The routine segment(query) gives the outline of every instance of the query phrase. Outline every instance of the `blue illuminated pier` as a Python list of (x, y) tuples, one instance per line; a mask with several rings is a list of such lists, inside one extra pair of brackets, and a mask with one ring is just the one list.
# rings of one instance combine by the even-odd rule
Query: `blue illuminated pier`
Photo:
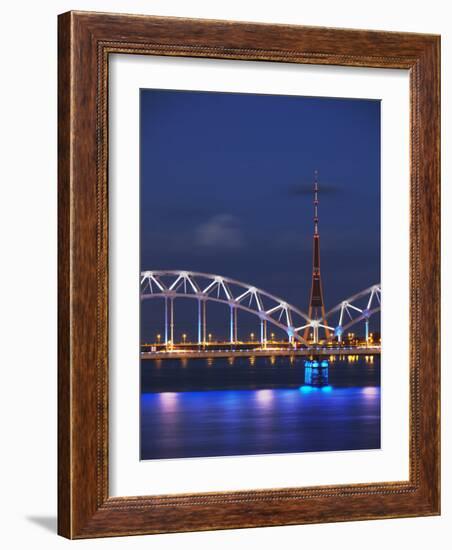
[(328, 386), (328, 376), (329, 364), (328, 360), (312, 359), (314, 360), (307, 360), (304, 362), (305, 370), (305, 384), (309, 386), (316, 386), (320, 387), (324, 386)]

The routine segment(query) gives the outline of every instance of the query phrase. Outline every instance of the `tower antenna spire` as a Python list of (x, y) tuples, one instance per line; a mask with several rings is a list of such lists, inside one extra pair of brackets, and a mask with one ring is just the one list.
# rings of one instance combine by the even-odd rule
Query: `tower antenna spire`
[[(317, 322), (312, 328), (313, 330), (312, 341), (317, 344), (319, 337), (319, 328), (318, 324), (320, 323), (326, 327), (327, 325), (326, 319), (320, 268), (320, 245), (319, 222), (318, 208), (319, 202), (318, 170), (316, 169), (314, 173), (313, 198), (314, 212), (313, 256), (312, 280), (308, 314), (309, 318)], [(310, 327), (306, 327), (304, 335), (305, 340), (308, 340)], [(328, 339), (329, 336), (329, 330), (325, 328), (325, 334)]]
[(313, 202), (314, 206), (314, 234), (317, 235), (318, 233), (318, 203), (319, 205), (318, 196), (318, 170), (314, 170), (314, 198)]

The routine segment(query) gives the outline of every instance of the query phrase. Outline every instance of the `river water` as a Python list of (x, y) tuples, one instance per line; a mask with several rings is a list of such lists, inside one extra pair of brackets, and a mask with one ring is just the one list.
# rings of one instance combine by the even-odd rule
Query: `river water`
[(152, 459), (246, 455), (322, 451), (373, 449), (380, 448), (380, 357), (356, 357), (337, 359), (330, 363), (328, 386), (316, 388), (304, 384), (304, 359), (300, 357), (290, 360), (286, 357), (264, 357), (227, 359), (151, 360), (142, 360), (141, 393), (141, 459)]

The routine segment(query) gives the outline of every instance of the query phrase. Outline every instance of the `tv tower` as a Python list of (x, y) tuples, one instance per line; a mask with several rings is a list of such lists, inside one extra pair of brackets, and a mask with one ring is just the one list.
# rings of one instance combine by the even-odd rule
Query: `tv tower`
[[(318, 226), (318, 206), (319, 202), (318, 195), (319, 191), (318, 180), (318, 171), (315, 169), (314, 176), (313, 200), (314, 210), (314, 224), (313, 247), (313, 258), (312, 281), (309, 305), (308, 314), (309, 318), (317, 321), (324, 327), (326, 338), (330, 335), (327, 327), (320, 269), (320, 238)], [(319, 325), (313, 325), (313, 341), (318, 343), (319, 331)], [(308, 340), (310, 328), (309, 326), (305, 328), (304, 336), (305, 340)]]

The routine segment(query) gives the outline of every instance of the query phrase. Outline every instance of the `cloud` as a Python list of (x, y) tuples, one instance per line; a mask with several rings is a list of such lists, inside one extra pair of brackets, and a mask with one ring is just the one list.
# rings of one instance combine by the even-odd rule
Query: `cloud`
[(229, 214), (220, 214), (212, 217), (204, 223), (198, 226), (195, 230), (195, 242), (199, 247), (207, 248), (239, 249), (244, 245), (243, 237), (239, 225), (238, 220), (233, 216)]

